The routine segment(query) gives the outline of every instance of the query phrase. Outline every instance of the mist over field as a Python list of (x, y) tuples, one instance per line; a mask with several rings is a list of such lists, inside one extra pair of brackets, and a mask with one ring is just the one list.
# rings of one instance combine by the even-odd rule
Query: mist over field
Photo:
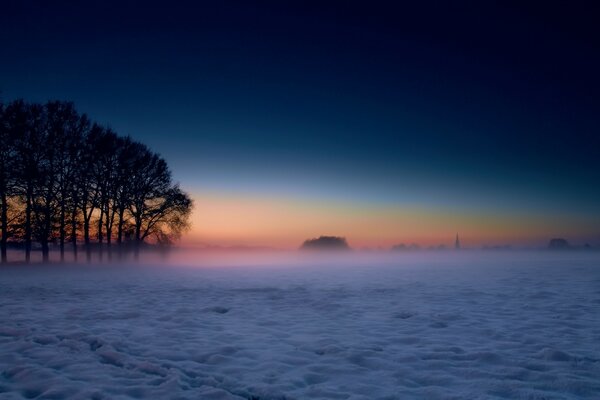
[(474, 251), (452, 252), (309, 254), (297, 252), (242, 252), (225, 254), (185, 251), (172, 253), (165, 259), (146, 259), (137, 265), (72, 265), (52, 268), (15, 266), (0, 269), (0, 397), (10, 399), (43, 398), (294, 399), (389, 399), (512, 398), (545, 399), (595, 398), (600, 390), (600, 255), (595, 252), (484, 252)]

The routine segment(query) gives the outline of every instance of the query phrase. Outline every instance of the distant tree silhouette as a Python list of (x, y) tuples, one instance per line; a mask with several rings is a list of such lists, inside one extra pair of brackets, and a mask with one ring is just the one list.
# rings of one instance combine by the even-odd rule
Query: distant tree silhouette
[(345, 238), (344, 237), (328, 236), (319, 236), (321, 237), (306, 240), (301, 247), (302, 250), (349, 250), (350, 248)]
[[(7, 262), (7, 249), (9, 241), (21, 244), (25, 250), (25, 259), (29, 263), (33, 244), (37, 243), (41, 248), (43, 260), (48, 262), (51, 243), (58, 243), (62, 262), (65, 258), (65, 244), (70, 240), (75, 260), (77, 259), (78, 243), (82, 241), (89, 261), (93, 244), (101, 258), (105, 247), (110, 258), (113, 241), (117, 242), (121, 256), (127, 241), (132, 241), (131, 246), (137, 254), (142, 244), (149, 242), (164, 245), (171, 244), (187, 228), (193, 201), (175, 184), (165, 160), (141, 143), (119, 136), (112, 130), (90, 121), (86, 115), (78, 113), (71, 102), (52, 101), (45, 104), (32, 104), (18, 100), (6, 104), (0, 103), (0, 207), (1, 261)], [(131, 239), (127, 232), (134, 232)]]

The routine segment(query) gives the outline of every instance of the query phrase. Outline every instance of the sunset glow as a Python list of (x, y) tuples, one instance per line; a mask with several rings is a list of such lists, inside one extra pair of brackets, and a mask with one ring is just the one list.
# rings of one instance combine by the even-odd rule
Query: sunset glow
[(424, 246), (452, 245), (457, 232), (465, 246), (478, 248), (485, 245), (539, 246), (546, 243), (545, 237), (554, 235), (558, 229), (574, 237), (593, 235), (594, 221), (571, 215), (560, 216), (550, 220), (543, 215), (490, 214), (457, 210), (418, 206), (383, 207), (349, 200), (323, 201), (285, 197), (263, 197), (246, 193), (210, 193), (194, 193), (195, 209), (192, 218), (192, 231), (183, 238), (182, 246), (233, 246), (268, 247), (291, 249), (297, 248), (305, 239), (323, 234), (345, 236), (353, 248), (387, 248), (400, 243)]

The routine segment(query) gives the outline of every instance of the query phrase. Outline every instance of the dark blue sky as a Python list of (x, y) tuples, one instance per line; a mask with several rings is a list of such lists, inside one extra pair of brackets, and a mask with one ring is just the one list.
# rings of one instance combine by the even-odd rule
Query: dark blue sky
[(2, 0), (0, 14), (0, 87), (4, 101), (22, 97), (36, 102), (55, 98), (75, 101), (80, 110), (120, 131), (145, 142), (165, 156), (180, 181), (191, 190), (237, 191), (310, 198), (347, 199), (387, 205), (420, 204), (464, 210), (535, 212), (600, 220), (600, 34), (598, 9), (591, 3), (544, 2), (539, 4), (476, 2), (471, 4), (454, 2), (326, 2), (249, 2), (245, 1), (185, 2), (59, 2)]

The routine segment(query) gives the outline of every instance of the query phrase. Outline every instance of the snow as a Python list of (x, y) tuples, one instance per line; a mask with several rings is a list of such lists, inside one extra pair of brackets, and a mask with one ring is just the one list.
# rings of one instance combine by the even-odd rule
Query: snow
[(14, 267), (0, 269), (0, 399), (11, 399), (333, 399), (598, 399), (600, 389), (600, 254), (476, 253), (456, 256), (449, 252), (437, 255), (355, 255), (337, 262), (315, 258), (299, 262), (240, 262), (236, 265), (208, 265), (188, 259), (170, 266)]

